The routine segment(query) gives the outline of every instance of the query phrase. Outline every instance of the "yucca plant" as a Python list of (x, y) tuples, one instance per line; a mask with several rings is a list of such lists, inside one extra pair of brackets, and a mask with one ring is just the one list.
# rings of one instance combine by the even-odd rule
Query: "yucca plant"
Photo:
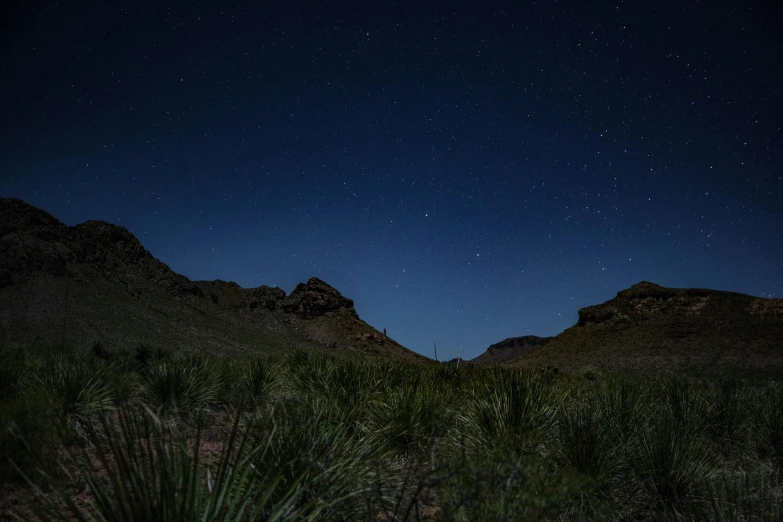
[(560, 401), (554, 394), (551, 383), (540, 376), (519, 371), (500, 371), (491, 376), (482, 389), (474, 393), (469, 410), (461, 418), (474, 438), (483, 445), (494, 448), (509, 444), (515, 447), (530, 449), (543, 441), (555, 423)]
[(660, 387), (660, 401), (658, 405), (665, 408), (675, 420), (682, 421), (696, 429), (704, 427), (709, 419), (711, 406), (704, 395), (697, 389), (689, 378), (682, 376), (670, 376), (658, 380), (655, 384)]
[(330, 359), (321, 357), (310, 357), (307, 361), (292, 369), (289, 379), (289, 383), (292, 391), (301, 395), (316, 397), (330, 396), (352, 401), (373, 386), (370, 369), (349, 361), (338, 363)]
[(636, 451), (632, 458), (636, 473), (649, 500), (651, 508), (670, 517), (687, 515), (694, 516), (694, 512), (704, 508), (705, 497), (704, 492), (708, 481), (714, 477), (717, 469), (717, 459), (699, 428), (700, 419), (680, 418), (681, 410), (677, 412), (669, 411), (651, 419), (648, 425), (639, 427)]
[(240, 385), (242, 394), (247, 402), (255, 407), (260, 407), (268, 402), (273, 392), (277, 387), (279, 383), (280, 367), (263, 360), (257, 360), (250, 363), (241, 376)]
[(569, 475), (552, 473), (549, 465), (540, 457), (508, 448), (499, 454), (474, 448), (476, 450), (463, 453), (448, 463), (447, 477), (437, 486), (438, 496), (436, 520), (472, 521), (509, 520), (572, 520), (566, 517), (568, 501), (583, 488), (583, 480)]
[(43, 370), (36, 378), (39, 389), (50, 397), (54, 412), (59, 419), (64, 420), (67, 427), (75, 429), (78, 433), (85, 435), (91, 428), (93, 417), (98, 413), (112, 408), (112, 391), (105, 381), (105, 371), (101, 367), (84, 362), (73, 363), (61, 358)]
[(151, 365), (144, 374), (144, 399), (152, 406), (158, 410), (161, 415), (168, 416), (185, 413), (192, 413), (213, 404), (218, 394), (220, 387), (220, 376), (209, 360), (188, 359), (180, 358)]
[(716, 443), (719, 453), (727, 457), (734, 455), (749, 446), (752, 424), (750, 402), (753, 395), (747, 386), (737, 381), (724, 381), (719, 383), (712, 397), (712, 406), (708, 420), (709, 430)]
[(613, 425), (602, 409), (591, 404), (578, 404), (566, 411), (559, 417), (558, 428), (559, 443), (558, 458), (564, 466), (581, 474), (600, 484), (613, 477), (620, 467), (622, 462), (622, 450), (613, 434)]
[(779, 522), (783, 519), (783, 499), (780, 494), (780, 477), (777, 473), (769, 474), (759, 470), (753, 473), (744, 472), (724, 474), (716, 478), (711, 485), (710, 494), (712, 508), (711, 519), (720, 522), (738, 521)]
[(26, 375), (30, 370), (30, 357), (23, 350), (7, 348), (0, 352), (3, 358), (3, 364), (0, 364), (0, 398), (8, 398), (22, 389), (24, 384)]
[(454, 413), (447, 407), (441, 389), (423, 384), (416, 384), (389, 390), (372, 402), (371, 411), (370, 428), (376, 437), (389, 448), (407, 452), (424, 447), (435, 438), (444, 436), (453, 423)]
[(153, 358), (155, 353), (151, 345), (145, 343), (141, 343), (136, 347), (135, 354), (135, 358), (138, 364), (142, 366), (146, 366)]
[(606, 420), (612, 424), (614, 435), (623, 445), (628, 443), (640, 425), (646, 422), (646, 411), (643, 390), (639, 383), (633, 383), (626, 378), (621, 377), (610, 381), (607, 387), (600, 393), (598, 402)]
[(331, 520), (368, 519), (378, 513), (355, 511), (362, 507), (358, 498), (373, 493), (382, 477), (377, 471), (377, 462), (384, 456), (383, 449), (376, 440), (349, 429), (351, 422), (350, 413), (330, 405), (330, 399), (315, 399), (302, 403), (294, 403), (284, 407), (280, 406), (270, 414), (257, 417), (248, 429), (254, 446), (268, 440), (268, 451), (254, 455), (251, 461), (256, 469), (274, 469), (280, 473), (280, 487), (269, 497), (273, 504), (279, 501), (277, 496), (296, 486), (302, 492), (295, 506), (302, 507), (310, 503), (318, 507), (321, 517)]
[(113, 354), (106, 346), (103, 342), (97, 341), (92, 345), (91, 350), (92, 354), (97, 358), (107, 361), (111, 359)]
[(250, 448), (236, 423), (227, 439), (223, 441), (219, 455), (210, 462), (202, 452), (200, 430), (192, 441), (173, 432), (150, 409), (143, 412), (121, 408), (116, 418), (108, 417), (103, 418), (104, 442), (98, 445), (94, 454), (86, 452), (70, 456), (70, 466), (62, 468), (73, 484), (79, 478), (87, 482), (89, 495), (86, 503), (77, 501), (77, 494), (47, 473), (42, 471), (54, 493), (54, 497), (43, 493), (31, 482), (38, 493), (38, 505), (34, 506), (38, 520), (153, 522), (176, 521), (189, 522), (256, 520), (260, 518), (271, 521), (295, 519), (304, 511), (292, 508), (301, 490), (298, 483), (276, 497), (274, 506), (269, 501), (281, 480), (274, 470), (258, 470), (251, 465), (251, 459), (269, 449), (264, 444)]
[(773, 464), (779, 471), (783, 465), (783, 386), (779, 383), (773, 383), (766, 388), (760, 398), (760, 403), (755, 412), (755, 424), (754, 428), (760, 441), (760, 449), (762, 456), (772, 459)]
[(606, 518), (617, 514), (615, 510), (619, 505), (624, 488), (620, 482), (624, 475), (626, 450), (622, 438), (617, 436), (615, 423), (598, 404), (578, 403), (563, 411), (559, 418), (557, 426), (558, 442), (554, 454), (564, 473), (573, 474), (575, 479), (581, 482), (581, 487), (572, 504), (572, 511), (582, 516)]

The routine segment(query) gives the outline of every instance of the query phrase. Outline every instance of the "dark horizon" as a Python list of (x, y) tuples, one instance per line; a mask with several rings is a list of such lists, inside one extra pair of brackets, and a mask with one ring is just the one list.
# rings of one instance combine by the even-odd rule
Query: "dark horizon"
[(416, 3), (352, 8), (352, 3), (275, 3), (264, 6), (99, 5), (42, 3), (19, 5), (6, 12), (0, 59), (3, 127), (0, 197), (19, 197), (70, 226), (94, 218), (127, 227), (154, 256), (190, 279), (237, 281), (242, 287), (279, 286), (289, 294), (296, 284), (317, 276), (353, 300), (361, 318), (407, 347), (431, 357), (434, 340), (441, 360), (456, 357), (461, 343), (466, 360), (507, 337), (556, 334), (577, 322), (577, 309), (609, 300), (619, 291), (643, 280), (669, 287), (699, 287), (783, 298), (783, 129), (781, 12), (764, 3), (544, 6), (497, 2), (480, 5)]

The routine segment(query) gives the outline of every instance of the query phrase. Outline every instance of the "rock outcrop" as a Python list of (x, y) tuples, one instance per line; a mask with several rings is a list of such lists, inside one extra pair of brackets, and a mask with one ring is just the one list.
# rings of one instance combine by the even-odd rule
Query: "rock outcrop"
[(317, 278), (310, 278), (307, 283), (299, 283), (289, 296), (282, 300), (282, 309), (287, 312), (296, 314), (301, 317), (306, 318), (318, 317), (330, 312), (344, 311), (356, 315), (353, 301), (343, 296), (334, 288)]
[(285, 299), (286, 295), (285, 291), (277, 287), (262, 286), (245, 290), (245, 303), (248, 308), (253, 309), (260, 306), (268, 310), (273, 311), (277, 309), (278, 303)]
[(584, 308), (579, 311), (579, 326), (607, 323), (618, 325), (625, 323), (631, 323), (662, 315), (689, 316), (697, 316), (705, 312), (712, 298), (725, 301), (729, 298), (743, 300), (748, 297), (741, 294), (696, 288), (692, 289), (666, 288), (647, 281), (643, 281), (619, 292), (616, 298), (605, 303)]

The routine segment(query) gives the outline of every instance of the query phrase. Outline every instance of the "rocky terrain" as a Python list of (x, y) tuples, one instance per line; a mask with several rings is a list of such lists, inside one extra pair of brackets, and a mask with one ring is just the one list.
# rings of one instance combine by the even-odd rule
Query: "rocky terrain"
[(704, 289), (665, 288), (649, 282), (642, 282), (619, 292), (616, 297), (602, 304), (580, 309), (578, 323), (555, 337), (543, 346), (510, 360), (507, 364), (532, 367), (556, 367), (562, 369), (622, 369), (642, 372), (655, 371), (668, 371), (702, 375), (764, 375), (775, 376), (783, 374), (783, 299), (760, 298), (737, 293)]
[(509, 360), (527, 353), (546, 344), (552, 337), (540, 337), (532, 335), (525, 336), (509, 338), (492, 345), (483, 353), (468, 362), (475, 364), (488, 364), (497, 363)]
[(0, 199), (0, 342), (4, 345), (23, 345), (31, 343), (87, 345), (99, 341), (110, 346), (129, 348), (145, 343), (164, 349), (236, 354), (280, 351), (294, 348), (327, 350), (337, 353), (423, 358), (395, 342), (360, 319), (351, 300), (323, 281), (315, 278), (300, 284), (288, 296), (282, 289), (274, 287), (243, 288), (234, 282), (214, 281), (193, 281), (176, 273), (157, 259), (125, 228), (100, 221), (89, 221), (69, 228), (49, 214), (18, 199)]

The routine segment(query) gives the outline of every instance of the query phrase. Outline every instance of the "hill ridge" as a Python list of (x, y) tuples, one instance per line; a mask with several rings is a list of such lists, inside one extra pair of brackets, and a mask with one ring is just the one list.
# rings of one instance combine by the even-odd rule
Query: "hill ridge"
[(489, 364), (507, 361), (536, 349), (541, 346), (545, 345), (552, 337), (541, 337), (533, 335), (524, 335), (526, 336), (511, 337), (489, 346), (486, 351), (468, 362), (475, 364)]
[(648, 281), (642, 281), (618, 292), (615, 297), (603, 303), (579, 309), (579, 321), (538, 349), (521, 355), (507, 362), (514, 366), (545, 367), (552, 366), (566, 369), (595, 368), (641, 371), (657, 370), (701, 374), (754, 374), (777, 375), (783, 373), (783, 299), (756, 297), (735, 292), (700, 288), (667, 288)]
[[(360, 319), (351, 300), (316, 276), (300, 284), (289, 294), (277, 287), (265, 286), (244, 288), (234, 282), (190, 280), (153, 256), (127, 228), (100, 220), (90, 220), (69, 227), (45, 211), (16, 198), (1, 198), (0, 204), (0, 284), (0, 300), (4, 342), (20, 344), (54, 338), (51, 317), (57, 317), (66, 338), (82, 344), (109, 337), (115, 344), (129, 345), (147, 340), (153, 335), (130, 335), (131, 331), (144, 331), (146, 322), (157, 327), (170, 344), (185, 349), (176, 332), (192, 332), (187, 338), (194, 348), (217, 352), (215, 334), (208, 325), (211, 321), (227, 346), (242, 346), (242, 351), (253, 351), (251, 338), (262, 344), (272, 338), (304, 348), (314, 345), (331, 349), (375, 355), (391, 355), (417, 359), (423, 357), (403, 347)], [(65, 310), (67, 291), (71, 291), (69, 311)], [(95, 325), (78, 320), (81, 315), (91, 318)], [(120, 327), (124, 321), (135, 323), (133, 328)], [(200, 342), (195, 332), (200, 332), (208, 341)], [(100, 306), (108, 308), (106, 313), (101, 313)]]

